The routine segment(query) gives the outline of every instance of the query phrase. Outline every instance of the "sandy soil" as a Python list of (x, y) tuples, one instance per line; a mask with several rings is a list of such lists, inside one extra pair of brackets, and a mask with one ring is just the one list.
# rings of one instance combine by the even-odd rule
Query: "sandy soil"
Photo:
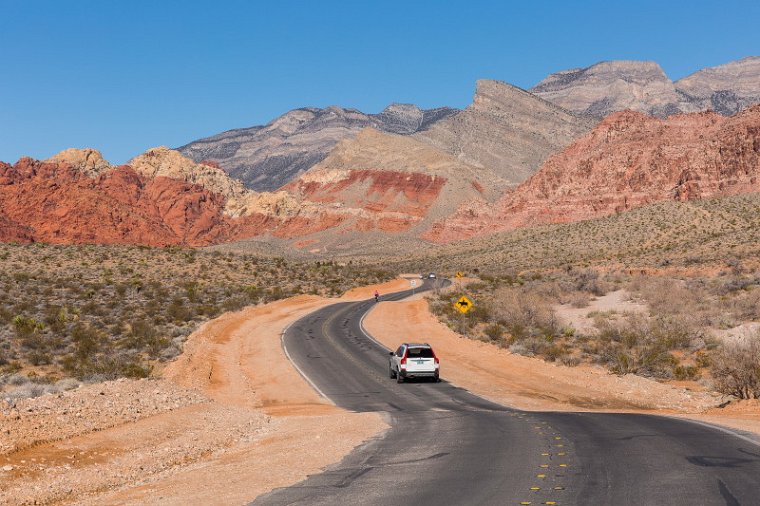
[(411, 336), (431, 344), (441, 358), (443, 378), (491, 400), (521, 409), (577, 411), (599, 410), (610, 411), (641, 411), (688, 417), (760, 434), (760, 404), (751, 402), (734, 403), (723, 409), (715, 407), (725, 399), (716, 394), (664, 383), (632, 375), (620, 376), (611, 374), (601, 367), (587, 366), (568, 367), (510, 353), (491, 344), (463, 338), (441, 323), (429, 312), (427, 301), (419, 296), (402, 302), (381, 302), (364, 320), (365, 329), (392, 350)]
[(595, 313), (613, 313), (617, 314), (636, 313), (644, 313), (648, 311), (647, 305), (642, 303), (631, 301), (628, 293), (624, 290), (617, 290), (591, 300), (588, 306), (581, 308), (576, 308), (569, 304), (557, 305), (553, 308), (559, 318), (565, 325), (569, 325), (579, 332), (585, 334), (592, 334), (596, 332), (593, 315)]
[[(302, 316), (337, 300), (301, 296), (224, 315), (205, 324), (188, 339), (183, 354), (163, 370), (163, 379), (117, 381), (93, 385), (57, 395), (19, 401), (14, 405), (0, 405), (0, 504), (233, 504), (246, 502), (274, 488), (292, 484), (342, 458), (356, 446), (388, 428), (379, 415), (347, 413), (317, 395), (291, 365), (281, 350), (280, 337), (285, 327)], [(376, 288), (383, 294), (408, 288), (408, 280), (398, 279), (386, 284), (355, 289), (338, 300), (358, 300), (371, 297)], [(340, 432), (341, 438), (324, 437)]]

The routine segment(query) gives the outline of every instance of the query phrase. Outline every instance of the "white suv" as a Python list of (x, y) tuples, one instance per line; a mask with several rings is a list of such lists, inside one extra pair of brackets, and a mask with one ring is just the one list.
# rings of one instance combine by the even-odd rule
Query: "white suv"
[(401, 383), (408, 378), (431, 378), (436, 382), (440, 381), (439, 374), (440, 362), (432, 348), (429, 344), (425, 344), (403, 343), (395, 352), (391, 351), (389, 361), (389, 377), (397, 379), (397, 383)]

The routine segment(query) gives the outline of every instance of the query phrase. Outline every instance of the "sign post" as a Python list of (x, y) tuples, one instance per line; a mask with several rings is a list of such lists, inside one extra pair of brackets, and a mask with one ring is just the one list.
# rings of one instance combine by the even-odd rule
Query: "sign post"
[(466, 314), (472, 309), (473, 305), (472, 301), (470, 299), (463, 295), (457, 301), (454, 305), (457, 310), (461, 313), (460, 326), (460, 334), (466, 337)]
[(457, 271), (455, 274), (457, 289), (461, 290), (461, 280), (464, 276), (464, 273), (461, 271)]
[(412, 294), (413, 296), (415, 292), (415, 288), (417, 284), (417, 280), (415, 279), (414, 279), (410, 280), (410, 281), (412, 289)]

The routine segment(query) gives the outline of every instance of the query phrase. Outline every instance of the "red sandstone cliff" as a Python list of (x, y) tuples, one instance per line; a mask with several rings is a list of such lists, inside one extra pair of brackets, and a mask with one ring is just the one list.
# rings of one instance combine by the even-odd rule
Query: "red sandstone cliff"
[(13, 166), (0, 163), (0, 241), (36, 241), (60, 243), (142, 244), (155, 246), (178, 245), (198, 246), (211, 244), (226, 237), (230, 227), (221, 214), (225, 200), (199, 186), (164, 177), (148, 179), (125, 165), (92, 177), (65, 162), (42, 162), (23, 157)]
[(760, 106), (755, 106), (735, 116), (726, 118), (714, 113), (698, 113), (674, 116), (666, 120), (628, 111), (613, 114), (604, 119), (594, 130), (545, 162), (536, 174), (513, 191), (508, 193), (494, 206), (476, 205), (463, 206), (453, 215), (435, 224), (425, 237), (442, 242), (538, 224), (569, 222), (603, 216), (660, 201), (716, 197), (760, 191)]

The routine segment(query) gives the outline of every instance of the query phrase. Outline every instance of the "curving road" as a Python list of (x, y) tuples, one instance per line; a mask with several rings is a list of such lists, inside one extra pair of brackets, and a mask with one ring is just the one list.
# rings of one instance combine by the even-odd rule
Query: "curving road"
[[(388, 415), (391, 428), (381, 437), (357, 449), (338, 464), (291, 487), (279, 489), (258, 498), (254, 505), (383, 505), (388, 504), (443, 505), (577, 504), (624, 505), (760, 505), (760, 446), (750, 439), (724, 430), (682, 420), (646, 415), (583, 413), (544, 413), (522, 412), (491, 403), (445, 381), (446, 363), (442, 363), (442, 383), (408, 382), (399, 385), (388, 377), (387, 350), (363, 331), (361, 319), (374, 305), (373, 301), (334, 304), (296, 321), (283, 336), (283, 344), (291, 359), (317, 390), (341, 407), (354, 411), (379, 411)], [(400, 327), (399, 340), (424, 341), (424, 336), (407, 336)], [(383, 300), (399, 300), (412, 294), (408, 291), (386, 296)]]

